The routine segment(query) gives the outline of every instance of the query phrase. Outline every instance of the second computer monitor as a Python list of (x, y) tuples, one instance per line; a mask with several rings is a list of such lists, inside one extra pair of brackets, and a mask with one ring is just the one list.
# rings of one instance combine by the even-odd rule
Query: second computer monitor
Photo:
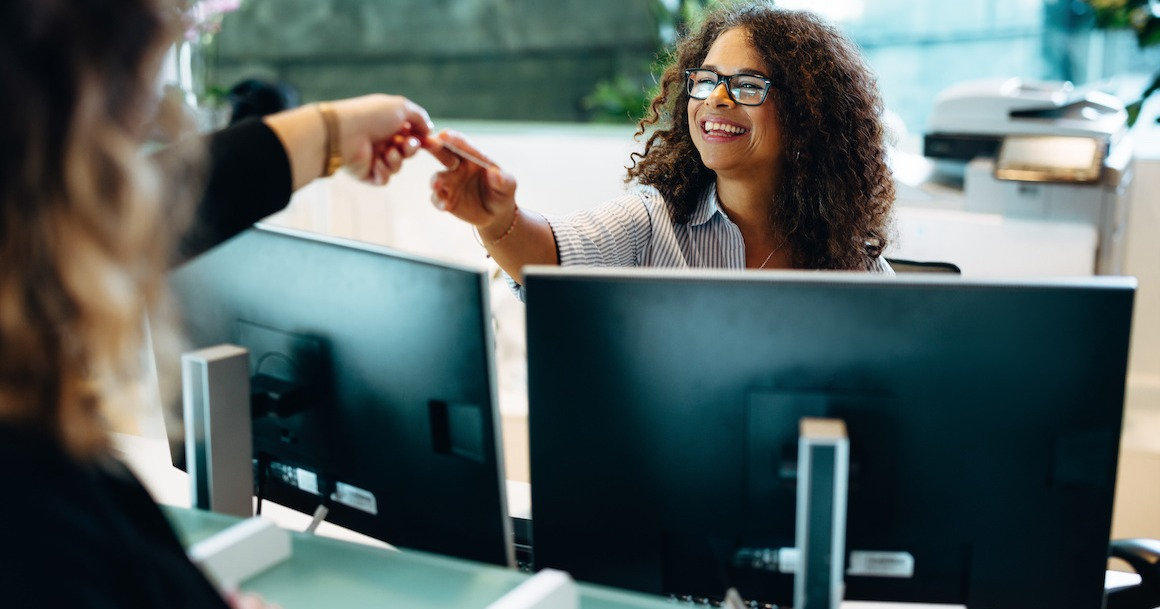
[(1093, 278), (1073, 281), (993, 282), (929, 276), (911, 279), (835, 273), (728, 273), (554, 269), (526, 270), (534, 565), (567, 570), (581, 580), (677, 596), (719, 598), (733, 585), (747, 598), (787, 605), (792, 599), (792, 577), (754, 567), (753, 551), (794, 546), (797, 432), (804, 415), (844, 419), (850, 442), (846, 598), (947, 603), (992, 609), (1101, 606), (1116, 473), (1133, 294), (1131, 279)]
[(329, 508), (328, 521), (396, 545), (499, 564), (513, 564), (510, 521), (507, 514), (494, 372), (492, 329), (485, 272), (358, 243), (268, 227), (250, 230), (172, 272), (171, 282), (184, 316), (191, 349), (232, 342), (250, 351), (255, 475), (260, 496), (309, 514), (325, 502)]

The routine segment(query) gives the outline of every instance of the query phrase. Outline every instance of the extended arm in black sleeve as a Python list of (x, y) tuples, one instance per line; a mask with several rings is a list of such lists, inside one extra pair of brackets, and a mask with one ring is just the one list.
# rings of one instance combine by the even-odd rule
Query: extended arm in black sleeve
[(242, 232), (258, 221), (282, 209), (288, 204), (292, 191), (292, 179), (289, 158), (281, 141), (274, 132), (261, 121), (255, 119), (243, 121), (210, 136), (208, 144), (208, 170), (206, 188), (197, 208), (193, 223), (181, 240), (178, 252), (178, 262), (187, 260)]

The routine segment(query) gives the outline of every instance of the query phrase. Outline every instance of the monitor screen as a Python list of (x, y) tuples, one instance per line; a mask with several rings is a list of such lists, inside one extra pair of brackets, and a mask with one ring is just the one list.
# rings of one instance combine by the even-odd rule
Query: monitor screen
[[(383, 248), (263, 226), (244, 233), (171, 272), (171, 285), (183, 314), (191, 350), (229, 342), (250, 350), (255, 481), (261, 497), (309, 514), (319, 506), (322, 496), (332, 497), (327, 521), (395, 545), (504, 565), (512, 564), (510, 521), (507, 517), (494, 371), (492, 325), (485, 272), (424, 259)], [(185, 449), (171, 446), (177, 461)]]
[(1124, 277), (1025, 282), (977, 281), (948, 276), (883, 277), (864, 274), (791, 272), (726, 273), (530, 268), (526, 271), (533, 560), (536, 568), (564, 569), (580, 580), (680, 597), (721, 598), (731, 585), (747, 600), (791, 604), (793, 576), (753, 568), (744, 558), (755, 550), (794, 547), (796, 455), (799, 419), (810, 415), (844, 420), (850, 445), (845, 578), (847, 599), (951, 603), (990, 608), (1101, 607), (1116, 475), (1134, 282)]

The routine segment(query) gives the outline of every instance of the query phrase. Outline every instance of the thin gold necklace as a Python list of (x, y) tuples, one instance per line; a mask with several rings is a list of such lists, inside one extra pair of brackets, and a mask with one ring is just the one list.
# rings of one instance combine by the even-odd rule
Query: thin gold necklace
[(778, 246), (773, 249), (767, 256), (763, 263), (757, 268), (764, 269), (766, 265), (775, 253), (776, 253), (785, 245), (788, 235), (782, 239)]

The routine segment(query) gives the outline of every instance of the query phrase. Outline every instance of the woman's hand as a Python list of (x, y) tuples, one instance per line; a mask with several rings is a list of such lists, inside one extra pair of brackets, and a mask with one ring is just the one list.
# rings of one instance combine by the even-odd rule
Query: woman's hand
[[(486, 245), (502, 237), (512, 225), (518, 212), (515, 199), (516, 181), (468, 142), (461, 134), (451, 131), (444, 131), (425, 140), (423, 147), (433, 154), (446, 168), (432, 177), (432, 202), (439, 209), (450, 213), (476, 227)], [(443, 145), (445, 141), (486, 163), (490, 166), (484, 167), (456, 154)]]
[(337, 114), (341, 139), (340, 148), (344, 160), (343, 169), (359, 179), (381, 185), (401, 169), (403, 160), (414, 155), (428, 138), (433, 127), (426, 111), (406, 98), (399, 96), (376, 94), (332, 102), (331, 106)]
[[(475, 148), (461, 134), (446, 131), (424, 140), (423, 147), (434, 155), (446, 168), (432, 177), (432, 201), (437, 208), (448, 212), (474, 226), (490, 256), (517, 282), (522, 281), (522, 267), (531, 264), (558, 264), (555, 236), (547, 220), (539, 214), (520, 211), (515, 199), (516, 180)], [(455, 153), (445, 142), (459, 150)], [(479, 163), (467, 157), (475, 157)]]
[(433, 127), (425, 110), (404, 97), (382, 94), (374, 94), (360, 97), (304, 106), (264, 117), (264, 121), (279, 137), (290, 159), (294, 191), (322, 175), (327, 165), (331, 140), (337, 145), (344, 170), (361, 180), (382, 185), (400, 170), (404, 159), (413, 156), (424, 142), (428, 140)]

